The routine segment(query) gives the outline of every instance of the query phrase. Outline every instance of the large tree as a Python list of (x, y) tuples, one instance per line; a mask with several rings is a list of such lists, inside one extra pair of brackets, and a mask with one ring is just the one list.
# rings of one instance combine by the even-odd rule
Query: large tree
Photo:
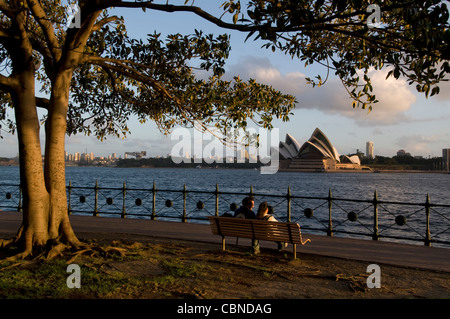
[[(249, 37), (262, 42), (263, 47), (282, 51), (309, 64), (320, 63), (339, 77), (354, 101), (354, 106), (371, 107), (375, 100), (367, 73), (370, 68), (393, 67), (391, 74), (396, 77), (405, 76), (427, 95), (438, 93), (438, 83), (444, 79), (449, 70), (449, 39), (447, 6), (437, 1), (379, 1), (375, 9), (382, 19), (383, 25), (367, 24), (372, 13), (364, 1), (291, 1), (259, 0), (247, 1), (247, 10), (243, 9), (240, 1), (228, 0), (222, 4), (223, 14), (206, 11), (191, 1), (175, 5), (165, 1), (117, 1), (93, 0), (78, 1), (79, 15), (73, 27), (67, 29), (70, 10), (59, 1), (0, 1), (0, 54), (4, 68), (0, 80), (2, 106), (0, 116), (5, 117), (5, 107), (14, 108), (15, 123), (10, 123), (10, 128), (15, 130), (18, 136), (24, 211), (23, 224), (13, 241), (23, 245), (22, 257), (30, 255), (34, 248), (54, 244), (77, 247), (81, 245), (71, 228), (67, 213), (64, 156), (65, 134), (84, 133), (104, 138), (108, 134), (126, 134), (128, 117), (136, 115), (142, 122), (153, 120), (164, 133), (177, 125), (200, 125), (203, 130), (211, 126), (224, 131), (229, 128), (245, 128), (249, 119), (270, 129), (273, 117), (287, 119), (296, 102), (294, 98), (253, 80), (243, 81), (237, 76), (231, 81), (223, 81), (224, 64), (229, 52), (229, 35), (213, 36), (194, 29), (189, 35), (173, 34), (164, 39), (157, 33), (148, 35), (148, 39), (129, 39), (122, 19), (110, 14), (112, 8), (130, 7), (171, 12), (179, 11), (195, 14), (222, 28), (246, 32)], [(45, 108), (45, 163), (42, 167), (38, 108)], [(209, 70), (208, 80), (196, 76), (195, 69)], [(37, 79), (46, 94), (38, 97), (34, 88)], [(319, 77), (312, 85), (322, 85), (324, 81)]]
[[(8, 103), (15, 111), (15, 129), (19, 140), (20, 174), (23, 196), (23, 222), (16, 238), (9, 241), (21, 244), (24, 251), (15, 257), (29, 256), (35, 247), (52, 247), (50, 254), (68, 246), (78, 247), (82, 246), (71, 228), (67, 212), (65, 173), (65, 135), (82, 132), (103, 138), (109, 134), (127, 134), (127, 119), (134, 114), (142, 121), (154, 120), (163, 132), (168, 132), (176, 125), (198, 125), (205, 130), (213, 124), (222, 129), (233, 127), (245, 127), (249, 117), (268, 127), (273, 116), (286, 119), (295, 102), (294, 97), (280, 93), (269, 86), (250, 81), (244, 82), (237, 77), (232, 81), (222, 81), (223, 67), (229, 51), (229, 37), (225, 35), (214, 36), (193, 30), (191, 35), (173, 34), (162, 40), (158, 34), (149, 35), (145, 40), (128, 38), (122, 19), (108, 14), (106, 9), (113, 4), (108, 1), (79, 1), (79, 25), (68, 29), (68, 12), (59, 1), (1, 1), (2, 18), (1, 40), (3, 61), (10, 71), (0, 76), (3, 102)], [(45, 160), (42, 166), (41, 147), (39, 136), (39, 121), (37, 107), (45, 110)], [(209, 71), (209, 79), (197, 78), (193, 72), (198, 69)], [(40, 82), (45, 95), (36, 97), (35, 80)]]

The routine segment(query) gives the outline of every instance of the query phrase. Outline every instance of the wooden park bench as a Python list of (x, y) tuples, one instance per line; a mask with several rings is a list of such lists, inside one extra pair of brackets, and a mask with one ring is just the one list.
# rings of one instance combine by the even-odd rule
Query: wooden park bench
[(225, 237), (238, 237), (279, 242), (291, 243), (293, 246), (293, 251), (294, 259), (296, 259), (296, 245), (299, 244), (303, 245), (310, 241), (310, 238), (303, 241), (299, 224), (288, 222), (275, 222), (252, 219), (246, 219), (230, 217), (224, 217), (208, 216), (213, 234), (222, 236), (222, 250), (225, 250)]

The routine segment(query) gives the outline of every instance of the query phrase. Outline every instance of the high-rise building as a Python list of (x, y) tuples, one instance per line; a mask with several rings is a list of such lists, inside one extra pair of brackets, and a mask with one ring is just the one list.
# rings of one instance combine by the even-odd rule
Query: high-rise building
[(367, 143), (366, 141), (366, 157), (373, 159), (374, 157), (374, 150), (373, 143), (372, 141), (368, 141)]
[(443, 153), (442, 160), (443, 170), (448, 171), (450, 171), (450, 149), (443, 149)]

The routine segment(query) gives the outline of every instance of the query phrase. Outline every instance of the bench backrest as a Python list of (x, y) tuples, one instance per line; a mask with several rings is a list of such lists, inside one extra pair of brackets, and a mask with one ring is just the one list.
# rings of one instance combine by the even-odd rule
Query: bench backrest
[(210, 222), (212, 233), (217, 235), (238, 237), (249, 238), (253, 238), (263, 240), (289, 242), (295, 244), (303, 244), (299, 224), (286, 222), (275, 222), (252, 219), (247, 219), (228, 217), (207, 216)]

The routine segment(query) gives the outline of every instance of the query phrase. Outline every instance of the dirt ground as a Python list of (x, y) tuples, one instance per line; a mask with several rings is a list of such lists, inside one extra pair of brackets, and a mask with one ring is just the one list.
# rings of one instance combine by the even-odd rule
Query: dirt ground
[[(170, 271), (176, 280), (162, 284), (154, 284), (128, 294), (121, 290), (108, 296), (112, 298), (152, 299), (156, 298), (235, 299), (255, 298), (286, 299), (332, 299), (337, 298), (352, 299), (392, 298), (423, 299), (450, 299), (450, 273), (379, 264), (381, 272), (381, 288), (367, 288), (367, 277), (372, 274), (367, 272), (368, 262), (364, 262), (297, 253), (297, 260), (293, 260), (290, 247), (281, 252), (270, 249), (263, 249), (259, 255), (250, 255), (248, 247), (229, 244), (226, 252), (222, 251), (220, 245), (188, 241), (181, 241), (126, 234), (93, 234), (79, 234), (79, 238), (89, 240), (94, 239), (97, 243), (127, 248), (133, 258), (105, 260), (100, 267), (103, 272), (118, 272), (146, 282), (158, 282), (158, 278), (166, 277)], [(81, 258), (77, 263), (84, 263)]]

